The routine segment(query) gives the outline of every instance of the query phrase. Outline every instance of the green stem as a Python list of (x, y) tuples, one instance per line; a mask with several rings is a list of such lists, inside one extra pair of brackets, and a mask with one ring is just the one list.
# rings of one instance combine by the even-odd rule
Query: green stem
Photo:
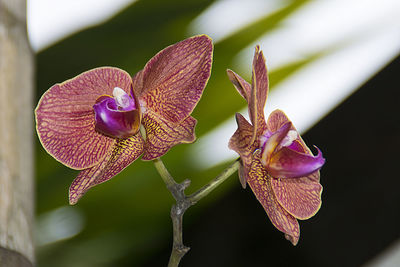
[(191, 201), (192, 205), (196, 203), (201, 199), (207, 195), (217, 187), (231, 176), (234, 172), (238, 170), (240, 164), (240, 160), (237, 160), (228, 167), (220, 174), (215, 178), (207, 184), (194, 193), (187, 197), (188, 200)]
[(172, 194), (174, 198), (178, 201), (180, 197), (181, 198), (183, 197), (178, 194), (180, 194), (184, 192), (178, 193), (183, 190), (179, 190), (179, 185), (174, 179), (165, 166), (161, 159), (158, 158), (153, 161), (156, 169), (160, 175), (166, 185), (168, 189)]
[(191, 195), (186, 197), (184, 191), (190, 184), (190, 180), (184, 180), (181, 184), (177, 183), (170, 173), (168, 171), (161, 159), (158, 159), (153, 160), (156, 169), (159, 173), (166, 185), (168, 189), (176, 200), (176, 204), (173, 205), (170, 213), (173, 225), (173, 246), (169, 262), (168, 267), (177, 267), (179, 264), (183, 256), (189, 251), (189, 247), (184, 246), (183, 241), (183, 216), (185, 211), (191, 206), (207, 195), (228, 178), (237, 170), (240, 164), (239, 160), (236, 161), (228, 167), (219, 175), (207, 184)]

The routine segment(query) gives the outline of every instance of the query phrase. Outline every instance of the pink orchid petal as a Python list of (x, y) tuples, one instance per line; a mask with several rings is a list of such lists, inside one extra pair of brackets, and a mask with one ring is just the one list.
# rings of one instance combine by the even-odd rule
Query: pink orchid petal
[(237, 74), (231, 70), (228, 69), (227, 72), (228, 77), (239, 93), (248, 103), (250, 98), (252, 88), (250, 84)]
[(283, 125), (290, 121), (284, 112), (278, 109), (276, 110), (275, 110), (269, 115), (267, 123), (267, 127), (270, 132), (275, 132), (279, 130)]
[(176, 123), (183, 121), (190, 115), (200, 98), (207, 82), (210, 76), (212, 60), (212, 52), (213, 48), (211, 39), (205, 35), (192, 37), (170, 46), (161, 51), (150, 60), (142, 71), (134, 77), (134, 88), (135, 92), (145, 107), (155, 112), (161, 118)]
[(178, 124), (174, 124), (170, 122), (160, 119), (155, 113), (148, 111), (143, 115), (142, 122), (143, 125), (146, 130), (146, 137), (144, 153), (142, 160), (152, 160), (160, 157), (166, 153), (169, 149), (178, 144), (183, 143), (190, 143), (194, 142), (196, 138), (195, 136), (194, 129), (197, 122), (194, 118), (190, 116)]
[(287, 135), (291, 127), (292, 126), (290, 122), (288, 122), (285, 124), (277, 131), (270, 136), (265, 143), (262, 148), (262, 154), (261, 161), (265, 167), (266, 166), (267, 166), (277, 148), (281, 143), (282, 141)]
[(258, 46), (256, 46), (255, 51), (253, 62), (252, 73), (252, 90), (250, 99), (249, 104), (249, 115), (252, 123), (254, 127), (254, 132), (253, 141), (255, 138), (255, 136), (259, 136), (263, 133), (266, 128), (264, 113), (264, 109), (268, 93), (269, 82), (268, 77), (267, 70), (264, 57), (262, 52)]
[(69, 197), (71, 205), (76, 204), (79, 199), (91, 188), (101, 183), (108, 181), (119, 173), (139, 157), (143, 153), (144, 145), (144, 141), (139, 133), (129, 138), (118, 140), (113, 149), (102, 162), (97, 165), (82, 171), (79, 174), (74, 180), (69, 189)]
[(324, 165), (325, 161), (320, 150), (317, 148), (318, 152), (317, 156), (297, 152), (286, 147), (282, 147), (281, 149), (274, 154), (266, 167), (270, 175), (276, 178), (294, 178), (306, 176), (320, 169)]
[(293, 216), (298, 219), (305, 220), (315, 215), (321, 207), (321, 201), (322, 187), (319, 182), (319, 171), (316, 171), (308, 176), (299, 178), (277, 179), (271, 179), (271, 184), (276, 197), (281, 206)]
[(300, 234), (300, 230), (299, 225), (295, 217), (288, 213), (279, 203), (276, 197), (272, 188), (271, 181), (272, 177), (269, 177), (267, 172), (260, 160), (260, 154), (258, 150), (254, 155), (254, 159), (252, 162), (247, 182), (254, 193), (258, 201), (260, 202), (274, 226), (279, 230), (290, 236), (289, 240), (291, 241), (293, 245), (296, 245), (299, 239)]
[[(267, 123), (267, 127), (268, 131), (273, 132), (275, 132), (281, 128), (282, 126), (290, 121), (287, 116), (284, 112), (278, 109), (272, 112), (269, 117)], [(287, 147), (289, 148), (296, 151), (305, 153), (311, 155), (313, 155), (311, 151), (302, 139), (300, 135), (298, 133), (297, 139), (293, 141), (293, 143)], [(297, 131), (293, 124), (292, 125), (290, 129), (291, 130)]]
[(243, 168), (241, 172), (239, 172), (239, 178), (243, 188), (247, 187), (246, 186), (247, 177), (251, 163), (252, 159), (252, 155), (257, 144), (251, 146), (251, 140), (253, 133), (253, 126), (240, 114), (236, 112), (236, 121), (238, 125), (238, 128), (234, 134), (229, 141), (228, 147), (233, 150), (239, 154), (242, 162)]
[(77, 76), (63, 83), (54, 85), (44, 93), (35, 110), (37, 131), (40, 140), (45, 150), (57, 160), (69, 167), (75, 169), (83, 169), (91, 167), (99, 163), (112, 148), (115, 140), (98, 133), (95, 130), (95, 121), (93, 107), (97, 98), (103, 95), (111, 95), (113, 91), (114, 87), (119, 87), (128, 93), (131, 86), (131, 78), (125, 71), (115, 68), (105, 67), (91, 70)]

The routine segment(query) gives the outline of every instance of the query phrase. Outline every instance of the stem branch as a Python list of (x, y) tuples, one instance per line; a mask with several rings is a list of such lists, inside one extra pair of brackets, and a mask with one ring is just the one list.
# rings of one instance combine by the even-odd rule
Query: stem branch
[(228, 167), (220, 174), (219, 175), (197, 191), (186, 198), (191, 202), (191, 206), (192, 205), (196, 203), (201, 199), (207, 195), (228, 178), (236, 171), (238, 170), (240, 164), (240, 160), (237, 160)]
[(168, 171), (161, 159), (153, 160), (155, 167), (165, 183), (168, 189), (171, 193), (176, 201), (176, 204), (173, 205), (170, 213), (173, 225), (173, 246), (168, 265), (168, 267), (177, 267), (179, 264), (183, 256), (191, 249), (183, 244), (183, 216), (185, 211), (191, 206), (207, 195), (228, 178), (237, 170), (240, 164), (239, 160), (236, 161), (228, 167), (219, 175), (207, 184), (194, 193), (189, 196), (185, 195), (184, 191), (190, 184), (190, 180), (186, 179), (182, 183), (178, 184)]

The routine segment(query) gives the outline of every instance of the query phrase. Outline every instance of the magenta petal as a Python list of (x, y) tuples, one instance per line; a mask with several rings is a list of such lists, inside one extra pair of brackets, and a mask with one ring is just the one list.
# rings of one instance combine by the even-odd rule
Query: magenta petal
[(283, 147), (272, 156), (272, 158), (266, 167), (271, 176), (278, 178), (293, 178), (306, 176), (318, 170), (322, 167), (326, 160), (322, 157), (321, 151), (317, 148), (318, 152), (318, 156), (314, 156), (307, 154), (298, 152), (290, 149), (286, 147)]
[(264, 56), (262, 51), (260, 51), (260, 48), (257, 44), (255, 51), (253, 62), (252, 73), (252, 85), (253, 89), (251, 95), (249, 103), (249, 113), (251, 121), (256, 130), (254, 134), (259, 135), (265, 130), (266, 126), (264, 114), (264, 109), (268, 93), (269, 83), (266, 65)]
[(181, 143), (190, 143), (194, 142), (196, 138), (194, 130), (197, 122), (194, 118), (190, 116), (178, 124), (174, 124), (170, 122), (160, 119), (157, 115), (150, 111), (143, 114), (143, 119), (142, 121), (143, 125), (146, 130), (146, 139), (145, 143), (144, 154), (141, 160), (152, 160), (160, 157), (166, 153), (170, 149), (174, 146)]
[(228, 77), (239, 93), (247, 102), (249, 102), (252, 88), (251, 89), (251, 85), (241, 77), (233, 71), (228, 69), (227, 72)]
[[(139, 110), (135, 109), (134, 102), (126, 108), (123, 108), (126, 110), (119, 110), (117, 105), (115, 99), (111, 97), (102, 97), (101, 101), (97, 103), (93, 106), (95, 113), (96, 126), (95, 129), (99, 132), (111, 137), (118, 138), (126, 138), (131, 136), (137, 133), (139, 129), (140, 123), (140, 114)], [(128, 110), (129, 106), (132, 110)]]
[(243, 188), (247, 187), (246, 186), (246, 182), (249, 170), (251, 163), (254, 150), (258, 147), (258, 142), (252, 144), (251, 141), (253, 133), (253, 127), (240, 113), (236, 113), (236, 120), (238, 127), (233, 136), (230, 138), (228, 146), (231, 149), (237, 152), (240, 156), (243, 166), (239, 172), (239, 178)]
[(280, 128), (286, 123), (290, 121), (289, 120), (285, 113), (282, 111), (278, 109), (276, 109), (269, 115), (267, 123), (267, 127), (269, 131), (274, 132), (275, 132)]
[(191, 113), (197, 104), (209, 79), (211, 71), (213, 44), (211, 39), (205, 35), (192, 37), (165, 48), (156, 55), (148, 62), (143, 70), (134, 77), (134, 91), (146, 108), (152, 110), (162, 119), (175, 123), (179, 123), (187, 118)]
[(272, 187), (271, 182), (272, 178), (268, 175), (267, 171), (261, 163), (260, 158), (260, 154), (256, 151), (251, 166), (247, 182), (254, 193), (258, 201), (260, 202), (274, 226), (279, 230), (290, 236), (289, 240), (291, 241), (293, 245), (296, 245), (299, 239), (300, 234), (300, 230), (299, 225), (295, 217), (294, 217), (280, 205), (276, 197)]
[(144, 142), (140, 134), (137, 134), (129, 138), (120, 140), (115, 145), (112, 150), (102, 162), (95, 166), (84, 170), (80, 172), (71, 185), (69, 191), (70, 205), (76, 204), (79, 199), (91, 188), (112, 178), (128, 166), (140, 156), (143, 152)]
[(101, 95), (111, 95), (115, 87), (121, 87), (125, 92), (129, 93), (132, 81), (130, 75), (124, 71), (116, 68), (106, 67), (95, 69), (88, 71), (60, 84), (56, 84), (46, 91), (40, 100), (35, 110), (37, 130), (38, 135), (41, 142), (46, 151), (63, 164), (74, 169), (85, 169), (93, 166), (99, 163), (112, 148), (115, 140), (99, 133), (95, 131), (95, 115), (92, 107)]
[(271, 179), (271, 184), (276, 197), (281, 206), (293, 216), (298, 219), (304, 220), (309, 218), (316, 214), (321, 205), (321, 200), (322, 186), (317, 180), (319, 180), (319, 171), (317, 171), (305, 177), (281, 179)]

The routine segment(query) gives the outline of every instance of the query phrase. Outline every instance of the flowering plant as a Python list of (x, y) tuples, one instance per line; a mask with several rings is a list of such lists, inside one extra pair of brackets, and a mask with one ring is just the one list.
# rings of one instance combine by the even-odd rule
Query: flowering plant
[(322, 187), (319, 181), (319, 170), (325, 162), (320, 150), (315, 157), (302, 139), (292, 123), (282, 111), (276, 109), (265, 122), (264, 108), (268, 92), (268, 79), (264, 56), (257, 45), (253, 63), (251, 84), (229, 69), (228, 78), (248, 103), (250, 123), (241, 114), (235, 114), (238, 128), (229, 141), (229, 146), (241, 156), (220, 174), (193, 194), (187, 196), (184, 191), (190, 185), (190, 179), (178, 184), (167, 170), (160, 158), (177, 144), (194, 142), (196, 121), (191, 114), (201, 97), (211, 73), (213, 47), (211, 39), (204, 34), (187, 39), (165, 48), (153, 57), (144, 68), (132, 77), (126, 71), (113, 67), (103, 67), (90, 70), (60, 84), (56, 84), (46, 91), (39, 101), (35, 113), (38, 137), (46, 151), (61, 163), (80, 172), (69, 188), (69, 204), (75, 204), (89, 189), (114, 177), (142, 155), (142, 160), (152, 161), (176, 201), (171, 210), (174, 234), (172, 251), (169, 266), (177, 266), (189, 248), (183, 245), (182, 232), (182, 219), (185, 211), (204, 197), (239, 169), (239, 177), (243, 187), (248, 184), (267, 213), (272, 223), (295, 245), (299, 238), (299, 227), (297, 219), (308, 219), (320, 209)]
[[(194, 129), (197, 121), (190, 115), (200, 98), (210, 75), (212, 56), (212, 43), (209, 37), (202, 35), (187, 39), (164, 49), (151, 59), (142, 70), (132, 78), (128, 73), (118, 68), (104, 67), (91, 70), (65, 82), (52, 86), (41, 98), (35, 111), (38, 136), (45, 150), (63, 164), (73, 169), (82, 170), (72, 183), (69, 196), (71, 204), (75, 204), (88, 189), (112, 178), (143, 154), (142, 160), (152, 160), (160, 157), (176, 144), (193, 142), (195, 138)], [(144, 127), (143, 136), (139, 131), (140, 125)]]
[(309, 219), (320, 209), (322, 188), (320, 181), (319, 169), (323, 166), (325, 160), (319, 150), (317, 156), (313, 156), (310, 150), (306, 145), (293, 125), (284, 113), (280, 110), (274, 110), (266, 122), (264, 116), (264, 108), (268, 93), (268, 81), (267, 70), (263, 54), (257, 45), (255, 52), (252, 71), (252, 81), (251, 85), (233, 71), (228, 70), (228, 76), (238, 91), (247, 101), (251, 125), (240, 113), (235, 114), (238, 128), (230, 140), (229, 147), (234, 150), (240, 155), (241, 161), (239, 176), (243, 187), (249, 184), (252, 190), (263, 207), (271, 221), (277, 229), (285, 233), (286, 238), (296, 245), (298, 241), (300, 233), (297, 219)]

